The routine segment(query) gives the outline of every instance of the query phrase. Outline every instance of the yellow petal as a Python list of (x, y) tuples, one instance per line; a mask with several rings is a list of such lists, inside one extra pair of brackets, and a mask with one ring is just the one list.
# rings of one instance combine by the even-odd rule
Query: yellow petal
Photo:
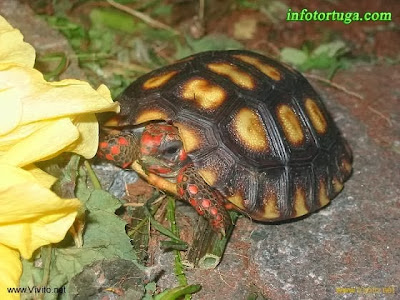
[(92, 158), (96, 153), (98, 148), (99, 134), (99, 126), (95, 114), (87, 114), (85, 115), (80, 115), (75, 118), (74, 122), (80, 134), (78, 140), (77, 140), (66, 148), (65, 151), (73, 152), (81, 155), (87, 158)]
[(5, 64), (10, 63), (15, 64), (19, 64), (23, 65), (27, 67), (33, 67), (35, 59), (35, 50), (30, 44), (23, 42), (23, 37), (19, 30), (15, 29), (0, 15), (0, 62)]
[[(11, 188), (15, 185), (19, 185), (26, 182), (30, 182), (39, 183), (33, 175), (29, 172), (20, 168), (6, 164), (0, 163), (0, 193), (4, 192)], [(0, 225), (2, 222), (1, 218), (3, 214), (8, 213), (6, 208), (3, 212), (3, 208), (0, 204)]]
[(4, 152), (6, 152), (17, 143), (21, 140), (24, 139), (29, 136), (45, 127), (50, 125), (53, 121), (39, 121), (41, 122), (36, 122), (17, 127), (13, 130), (5, 135), (0, 135), (0, 156), (4, 154)]
[(22, 104), (20, 100), (20, 94), (18, 90), (10, 88), (3, 87), (0, 82), (0, 137), (5, 134), (13, 130), (19, 123), (21, 119), (22, 115)]
[(61, 199), (54, 193), (40, 185), (32, 174), (16, 167), (5, 165), (0, 165), (0, 239), (1, 243), (11, 248), (18, 249), (23, 257), (28, 259), (32, 256), (33, 251), (42, 246), (51, 243), (56, 243), (62, 240), (74, 221), (81, 204), (79, 200), (75, 199)]
[(31, 175), (33, 175), (38, 182), (40, 184), (44, 187), (49, 188), (54, 184), (57, 179), (53, 176), (45, 172), (41, 169), (37, 167), (34, 165), (29, 165), (24, 167), (24, 170), (28, 171)]
[(45, 127), (39, 130), (18, 142), (0, 157), (0, 162), (18, 166), (22, 166), (27, 165), (36, 161), (47, 159), (55, 156), (59, 154), (69, 145), (79, 138), (79, 133), (77, 129), (68, 118), (63, 118), (50, 123)]
[(68, 116), (85, 113), (97, 113), (107, 111), (118, 111), (118, 104), (111, 102), (111, 98), (104, 97), (103, 93), (99, 93), (95, 90), (86, 82), (70, 79), (57, 82), (46, 82), (41, 78), (32, 74), (33, 83), (35, 84), (36, 91), (22, 100), (24, 110), (22, 116), (21, 123), (24, 124), (34, 121), (58, 117)]
[(5, 68), (0, 63), (0, 91), (5, 88), (17, 90), (23, 106), (23, 113), (21, 119), (21, 125), (40, 120), (67, 116), (84, 113), (95, 113), (107, 111), (119, 111), (119, 104), (112, 102), (110, 93), (105, 86), (101, 86), (97, 92), (86, 82), (72, 79), (68, 79), (56, 82), (49, 82), (45, 81), (42, 74), (38, 71), (34, 69), (26, 68), (15, 65), (14, 66)]
[[(78, 200), (69, 201), (60, 198), (54, 193), (41, 185), (39, 181), (30, 172), (20, 168), (4, 164), (0, 164), (0, 225), (1, 225), (11, 222), (25, 221), (37, 217), (44, 212), (54, 210), (56, 211), (64, 205), (59, 205), (65, 203), (67, 207), (71, 206), (75, 208), (81, 204)], [(22, 195), (31, 189), (41, 194), (41, 198), (34, 194), (28, 193), (24, 196), (12, 198), (7, 195)], [(7, 200), (7, 196), (8, 198), (14, 200)], [(44, 207), (40, 206), (45, 203)], [(30, 201), (26, 200), (30, 197)]]
[(19, 253), (15, 250), (8, 247), (4, 245), (0, 244), (0, 299), (10, 299), (14, 300), (20, 299), (19, 293), (8, 293), (6, 288), (13, 288), (18, 287), (20, 277), (22, 273), (22, 266)]
[[(96, 153), (98, 148), (99, 134), (99, 127), (96, 116), (93, 114), (81, 114), (74, 118), (73, 122), (76, 126), (80, 134), (80, 138), (64, 150), (79, 154), (87, 158), (92, 158)], [(100, 85), (97, 92), (104, 97), (105, 101), (110, 101), (113, 112), (119, 112), (119, 104), (112, 101), (110, 92), (108, 88), (104, 85)]]

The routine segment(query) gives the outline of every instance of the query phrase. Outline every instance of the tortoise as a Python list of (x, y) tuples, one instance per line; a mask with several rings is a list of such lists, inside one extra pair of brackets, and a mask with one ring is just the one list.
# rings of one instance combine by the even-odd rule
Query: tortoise
[(223, 234), (231, 221), (226, 209), (235, 209), (255, 220), (267, 222), (291, 219), (311, 213), (327, 205), (342, 189), (352, 170), (352, 154), (348, 144), (342, 136), (318, 94), (299, 72), (271, 58), (245, 50), (209, 51), (190, 56), (170, 65), (151, 72), (137, 79), (116, 99), (121, 104), (121, 112), (106, 122), (99, 144), (98, 155), (124, 168), (132, 167), (154, 185), (162, 189), (173, 193), (190, 204), (207, 219), (214, 230)]

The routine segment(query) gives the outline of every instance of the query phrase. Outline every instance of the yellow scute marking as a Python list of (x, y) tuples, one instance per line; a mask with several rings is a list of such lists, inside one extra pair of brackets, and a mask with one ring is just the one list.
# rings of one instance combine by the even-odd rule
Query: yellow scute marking
[(284, 131), (286, 137), (290, 143), (295, 146), (298, 146), (304, 143), (305, 138), (302, 127), (300, 121), (298, 117), (290, 106), (286, 105), (280, 105), (277, 110), (278, 119)]
[(306, 205), (306, 195), (303, 187), (297, 187), (295, 192), (294, 199), (295, 217), (298, 217), (307, 214), (309, 211)]
[(153, 109), (155, 110), (146, 110), (140, 113), (137, 118), (135, 122), (135, 124), (139, 124), (150, 121), (157, 120), (166, 120), (168, 117), (166, 113), (162, 111), (157, 110)]
[(258, 59), (254, 57), (246, 55), (240, 54), (238, 55), (233, 55), (234, 57), (243, 61), (255, 67), (272, 79), (276, 81), (278, 81), (281, 79), (281, 75), (279, 71), (275, 68), (269, 65), (264, 63)]
[(240, 193), (237, 191), (236, 193), (231, 196), (229, 196), (227, 197), (228, 201), (229, 201), (234, 204), (238, 207), (244, 211), (245, 211), (244, 200)]
[(341, 164), (342, 162), (342, 167), (346, 173), (346, 174), (350, 174), (352, 169), (352, 164), (346, 159), (342, 159)]
[(212, 186), (216, 183), (218, 176), (218, 174), (214, 171), (210, 169), (204, 168), (202, 168), (198, 170), (198, 171), (201, 177), (205, 180), (208, 185)]
[(337, 178), (333, 178), (332, 181), (333, 186), (336, 193), (338, 193), (342, 190), (344, 186), (342, 182), (340, 182)]
[(175, 71), (171, 71), (166, 73), (165, 73), (151, 78), (144, 82), (143, 84), (143, 88), (146, 89), (150, 89), (159, 88), (162, 86), (175, 75), (179, 72)]
[(236, 66), (226, 63), (211, 63), (206, 66), (210, 69), (210, 70), (218, 74), (223, 75), (227, 77), (235, 83), (243, 88), (251, 90), (252, 89), (254, 89), (255, 85), (253, 78), (247, 73), (245, 71), (241, 70)]
[(321, 180), (319, 186), (319, 198), (320, 206), (322, 207), (327, 205), (330, 201), (329, 196), (328, 198), (325, 182)]
[(200, 148), (201, 144), (201, 139), (194, 129), (180, 123), (174, 123), (174, 125), (178, 128), (180, 136), (184, 145), (184, 148), (186, 152), (191, 152)]
[(307, 114), (310, 119), (313, 126), (319, 134), (325, 134), (327, 130), (327, 122), (322, 112), (318, 106), (315, 101), (308, 97), (305, 101), (305, 106)]
[(104, 125), (104, 126), (108, 127), (106, 126), (110, 127), (117, 126), (119, 125), (119, 120), (118, 116), (115, 116), (105, 122)]
[(233, 129), (238, 138), (244, 146), (248, 149), (252, 151), (259, 152), (266, 152), (269, 147), (268, 143), (267, 134), (261, 118), (254, 110), (247, 108), (241, 108), (234, 118), (233, 123)]
[(280, 217), (280, 213), (277, 206), (277, 197), (275, 193), (274, 193), (264, 198), (264, 212), (263, 217), (266, 219), (276, 219)]
[(202, 108), (208, 110), (214, 110), (218, 108), (226, 99), (227, 95), (225, 91), (222, 87), (213, 84), (205, 79), (195, 78), (197, 79), (192, 79), (184, 84), (182, 92), (182, 96), (185, 100), (194, 101)]

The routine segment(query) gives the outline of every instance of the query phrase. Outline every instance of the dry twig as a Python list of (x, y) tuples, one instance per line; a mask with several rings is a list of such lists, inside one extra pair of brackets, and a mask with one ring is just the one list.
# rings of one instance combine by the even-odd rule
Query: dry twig
[(168, 30), (180, 36), (180, 32), (169, 26), (163, 23), (158, 21), (143, 13), (126, 6), (118, 3), (112, 0), (107, 0), (108, 3), (112, 6), (129, 14), (137, 18), (138, 18), (150, 26), (155, 28)]
[(389, 117), (387, 117), (381, 112), (373, 108), (372, 106), (368, 105), (368, 109), (373, 112), (375, 113), (382, 118), (388, 123), (389, 127), (392, 127), (393, 125), (393, 124)]
[(346, 88), (343, 86), (333, 82), (332, 81), (325, 78), (321, 77), (317, 75), (310, 74), (306, 74), (306, 77), (312, 79), (320, 81), (325, 83), (347, 94), (357, 98), (361, 100), (364, 100), (364, 97), (361, 95), (355, 92), (350, 91)]

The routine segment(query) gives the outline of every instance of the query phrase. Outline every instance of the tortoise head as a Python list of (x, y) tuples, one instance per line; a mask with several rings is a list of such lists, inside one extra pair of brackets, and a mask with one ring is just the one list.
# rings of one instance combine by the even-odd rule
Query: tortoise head
[(162, 177), (175, 177), (179, 171), (188, 162), (188, 157), (184, 149), (182, 141), (179, 135), (178, 129), (172, 125), (161, 123), (151, 123), (146, 125), (140, 139), (139, 162), (146, 171), (153, 173)]
[(134, 161), (138, 161), (145, 171), (164, 177), (172, 178), (176, 176), (179, 171), (188, 162), (188, 157), (185, 151), (177, 128), (172, 125), (161, 123), (150, 123), (144, 127), (143, 133), (123, 129), (119, 131), (110, 131), (103, 133), (100, 137), (99, 149), (97, 154), (101, 158), (108, 160), (117, 165), (123, 168), (129, 168)]

